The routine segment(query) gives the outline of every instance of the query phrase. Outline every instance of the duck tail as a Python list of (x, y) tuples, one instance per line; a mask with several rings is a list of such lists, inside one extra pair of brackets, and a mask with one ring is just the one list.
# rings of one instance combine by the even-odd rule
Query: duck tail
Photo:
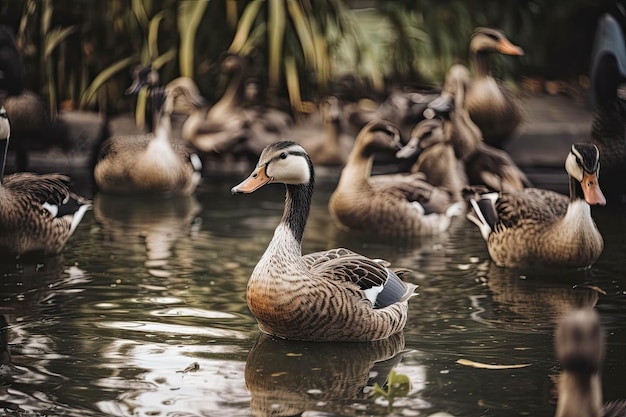
[(495, 201), (498, 197), (498, 193), (490, 193), (481, 195), (479, 199), (471, 198), (469, 202), (471, 208), (466, 217), (473, 223), (477, 225), (484, 239), (487, 240), (489, 235), (493, 229), (497, 219), (497, 214), (495, 208)]
[(414, 295), (417, 285), (405, 282), (401, 278), (401, 276), (409, 275), (409, 270), (402, 269), (394, 271), (388, 269), (388, 278), (382, 290), (377, 297), (375, 307), (380, 308), (388, 306), (398, 302), (404, 302)]

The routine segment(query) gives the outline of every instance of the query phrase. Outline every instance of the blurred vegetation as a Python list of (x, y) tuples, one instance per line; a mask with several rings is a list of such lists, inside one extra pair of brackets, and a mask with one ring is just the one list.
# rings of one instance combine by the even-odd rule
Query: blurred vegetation
[(516, 79), (523, 75), (567, 78), (586, 74), (591, 40), (597, 16), (613, 2), (585, 0), (223, 0), (0, 0), (0, 22), (14, 28), (24, 55), (27, 74), (26, 85), (46, 96), (53, 114), (58, 107), (97, 109), (113, 113), (128, 110), (130, 100), (123, 94), (136, 64), (150, 62), (158, 69), (164, 83), (180, 75), (193, 77), (210, 102), (219, 99), (228, 81), (218, 70), (220, 57), (227, 51), (248, 55), (250, 74), (261, 88), (263, 102), (273, 106), (289, 105), (296, 110), (305, 110), (305, 104), (337, 89), (341, 80), (349, 79), (357, 94), (384, 95), (392, 86), (411, 86), (440, 83), (444, 73), (453, 63), (466, 60), (469, 38), (475, 26), (494, 26), (504, 30), (514, 42), (526, 49), (526, 55), (518, 59), (501, 59), (498, 68), (502, 76)]

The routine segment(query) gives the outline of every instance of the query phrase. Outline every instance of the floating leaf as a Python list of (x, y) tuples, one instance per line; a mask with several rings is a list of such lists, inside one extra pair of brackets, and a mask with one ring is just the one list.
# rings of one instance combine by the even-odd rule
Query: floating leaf
[(509, 369), (513, 369), (522, 368), (530, 366), (530, 364), (525, 364), (503, 365), (496, 365), (488, 364), (477, 362), (470, 360), (461, 358), (456, 361), (456, 363), (466, 366), (482, 369), (496, 370)]

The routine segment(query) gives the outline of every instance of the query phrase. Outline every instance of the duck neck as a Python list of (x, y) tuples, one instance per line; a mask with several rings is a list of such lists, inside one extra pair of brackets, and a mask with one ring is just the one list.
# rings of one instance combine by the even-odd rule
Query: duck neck
[(574, 178), (570, 176), (569, 179), (570, 202), (571, 203), (579, 201), (585, 202), (584, 194), (580, 182)]
[(485, 77), (489, 75), (489, 53), (476, 51), (472, 51), (470, 54), (471, 68), (472, 71), (476, 77)]
[(340, 182), (356, 182), (362, 185), (367, 184), (367, 179), (371, 174), (374, 158), (373, 154), (362, 147), (355, 143), (354, 147), (348, 158), (348, 160), (341, 174)]
[(565, 370), (561, 373), (558, 385), (558, 402), (555, 417), (600, 417), (602, 414), (602, 402), (601, 381), (599, 373), (579, 373)]
[(223, 95), (217, 103), (213, 107), (213, 109), (217, 108), (220, 112), (223, 109), (233, 107), (237, 107), (241, 105), (242, 98), (243, 82), (242, 83), (244, 70), (241, 68), (237, 68), (239, 69), (234, 70), (232, 74), (231, 79)]
[(289, 184), (285, 187), (287, 188), (284, 212), (280, 223), (286, 225), (291, 232), (298, 243), (301, 243), (311, 205), (313, 186), (312, 180), (309, 184), (301, 184), (295, 185)]
[(0, 186), (1, 186), (4, 176), (4, 172), (6, 163), (6, 159), (8, 150), (9, 143), (9, 139), (8, 137), (6, 138), (0, 139), (0, 166), (1, 170), (0, 171)]

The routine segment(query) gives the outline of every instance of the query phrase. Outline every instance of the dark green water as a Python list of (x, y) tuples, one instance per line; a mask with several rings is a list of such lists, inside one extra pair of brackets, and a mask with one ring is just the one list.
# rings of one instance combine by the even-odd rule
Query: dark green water
[[(477, 229), (463, 218), (457, 219), (448, 234), (415, 242), (382, 242), (341, 232), (330, 223), (326, 204), (335, 182), (320, 179), (304, 241), (304, 252), (343, 246), (414, 270), (419, 294), (410, 300), (410, 318), (403, 337), (374, 344), (315, 344), (256, 339), (259, 332), (244, 300), (247, 278), (269, 241), (282, 212), (284, 194), (281, 186), (266, 187), (249, 196), (231, 196), (229, 191), (242, 177), (206, 180), (195, 198), (164, 201), (99, 197), (61, 256), (38, 265), (2, 264), (0, 312), (7, 323), (1, 340), (7, 341), (12, 364), (0, 367), (0, 415), (33, 416), (232, 416), (270, 415), (341, 416), (425, 416), (442, 410), (457, 416), (552, 416), (555, 409), (554, 377), (559, 373), (552, 346), (554, 319), (573, 305), (596, 303), (608, 335), (608, 349), (603, 377), (605, 400), (626, 398), (624, 386), (626, 331), (626, 218), (620, 212), (594, 209), (594, 215), (607, 243), (603, 255), (591, 270), (522, 273), (493, 267)], [(406, 375), (412, 384), (406, 396), (396, 397), (392, 404), (362, 393), (370, 375), (387, 371), (395, 364), (395, 372)], [(495, 365), (530, 364), (520, 369), (479, 369), (456, 363), (460, 358)], [(370, 371), (371, 362), (387, 353), (405, 349), (397, 362)], [(180, 372), (196, 361), (198, 369)], [(602, 288), (602, 295), (588, 287)]]

